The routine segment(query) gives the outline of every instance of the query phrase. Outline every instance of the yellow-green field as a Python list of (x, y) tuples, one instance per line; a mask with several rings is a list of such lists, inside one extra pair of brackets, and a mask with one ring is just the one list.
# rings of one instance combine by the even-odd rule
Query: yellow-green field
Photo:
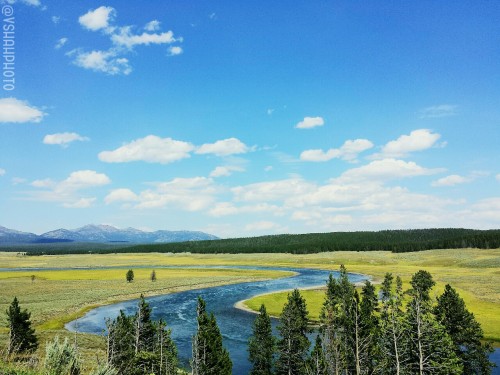
[[(136, 298), (142, 293), (148, 296), (204, 287), (284, 276), (290, 274), (273, 271), (260, 271), (240, 269), (167, 269), (155, 268), (161, 266), (200, 266), (249, 265), (317, 268), (338, 270), (340, 264), (345, 264), (349, 272), (356, 272), (370, 275), (375, 281), (381, 280), (387, 271), (401, 276), (406, 283), (417, 270), (426, 269), (432, 274), (437, 283), (435, 295), (449, 282), (458, 291), (484, 328), (486, 337), (500, 342), (500, 249), (488, 250), (465, 249), (461, 250), (437, 250), (414, 253), (395, 254), (388, 252), (337, 252), (302, 255), (278, 254), (227, 254), (209, 255), (187, 254), (98, 254), (29, 257), (10, 253), (0, 253), (0, 268), (102, 267), (102, 269), (43, 270), (16, 272), (7, 270), (0, 272), (0, 341), (5, 340), (7, 331), (4, 311), (15, 295), (19, 298), (22, 307), (32, 312), (32, 320), (41, 338), (41, 343), (57, 334), (62, 336), (69, 334), (63, 329), (64, 323), (82, 315), (88, 309), (104, 304)], [(263, 301), (272, 315), (279, 315), (287, 293), (271, 295), (256, 298), (247, 302), (249, 307), (257, 309)], [(95, 363), (95, 352), (102, 357), (103, 340), (92, 335), (79, 334), (78, 339), (81, 350)], [(318, 315), (323, 299), (323, 291), (304, 291), (313, 320)], [(130, 267), (135, 273), (134, 283), (126, 283), (125, 274)], [(157, 281), (151, 283), (150, 276), (152, 269), (156, 269)], [(35, 281), (31, 281), (31, 275), (35, 275)]]

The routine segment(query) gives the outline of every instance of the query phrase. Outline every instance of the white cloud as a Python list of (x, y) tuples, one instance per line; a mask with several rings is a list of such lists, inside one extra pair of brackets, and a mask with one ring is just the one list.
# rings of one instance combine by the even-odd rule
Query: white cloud
[(5, 1), (9, 4), (15, 4), (19, 2), (20, 2), (27, 5), (38, 7), (42, 5), (40, 0), (7, 0)]
[(2, 168), (0, 168), (0, 176), (4, 176), (6, 174), (6, 170)]
[(296, 124), (295, 128), (302, 129), (308, 129), (324, 125), (324, 119), (321, 117), (304, 117), (304, 119), (300, 122)]
[(375, 154), (369, 157), (373, 159), (392, 158), (399, 158), (404, 157), (413, 152), (426, 150), (436, 145), (436, 142), (440, 139), (441, 135), (433, 132), (427, 129), (419, 129), (413, 131), (408, 135), (402, 135), (397, 139), (389, 142), (382, 148), (381, 153)]
[(107, 51), (100, 51), (96, 50), (89, 52), (84, 52), (80, 50), (72, 50), (66, 55), (71, 56), (75, 55), (74, 64), (82, 68), (105, 73), (111, 75), (115, 75), (120, 74), (127, 75), (131, 73), (132, 69), (127, 58), (121, 57), (118, 56), (117, 52), (111, 49)]
[(80, 135), (76, 133), (65, 132), (63, 133), (48, 134), (44, 137), (43, 142), (44, 144), (55, 145), (59, 145), (63, 147), (67, 147), (71, 142), (78, 141), (89, 141), (89, 138)]
[(432, 182), (431, 185), (435, 187), (455, 186), (456, 185), (466, 183), (471, 181), (471, 179), (458, 175), (450, 175), (445, 177), (444, 177)]
[(173, 37), (173, 32), (171, 31), (160, 33), (153, 33), (153, 34), (144, 32), (140, 35), (132, 34), (131, 27), (128, 26), (120, 28), (120, 32), (111, 36), (111, 39), (114, 44), (128, 48), (132, 48), (137, 45), (164, 44), (170, 44), (178, 41), (182, 41), (182, 38), (177, 39)]
[(420, 110), (420, 118), (437, 118), (453, 116), (457, 114), (457, 110), (458, 106), (457, 105), (443, 104), (442, 105), (430, 106)]
[(226, 156), (236, 154), (248, 153), (251, 149), (242, 142), (236, 138), (227, 138), (229, 139), (220, 140), (213, 143), (202, 144), (196, 151), (197, 154), (214, 154), (217, 156)]
[(61, 19), (61, 17), (59, 16), (52, 16), (51, 19), (54, 24), (59, 24)]
[(139, 199), (137, 195), (132, 191), (129, 189), (123, 188), (119, 188), (121, 189), (115, 189), (110, 192), (104, 199), (106, 204), (110, 204), (116, 202), (133, 202), (138, 200)]
[(218, 191), (212, 179), (204, 177), (195, 177), (193, 178), (178, 178), (165, 182), (154, 184), (155, 188), (142, 191), (137, 194), (128, 189), (118, 189), (113, 191), (105, 198), (105, 202), (109, 204), (114, 202), (129, 203), (128, 208), (139, 209), (151, 209), (174, 208), (190, 212), (205, 210), (214, 205), (215, 196)]
[(431, 175), (442, 172), (442, 168), (430, 169), (422, 167), (413, 162), (406, 162), (406, 161), (389, 158), (387, 159), (373, 161), (366, 165), (348, 170), (341, 175), (339, 179), (345, 181), (378, 180), (387, 180), (412, 177)]
[(154, 31), (158, 31), (160, 28), (160, 21), (156, 20), (152, 20), (144, 26), (144, 29), (147, 31), (153, 32)]
[(118, 148), (112, 151), (103, 151), (98, 154), (99, 159), (104, 162), (113, 163), (119, 163), (137, 161), (166, 164), (190, 157), (190, 152), (194, 150), (194, 146), (187, 142), (174, 140), (170, 138), (163, 138), (153, 135), (149, 135), (143, 138), (137, 139)]
[(218, 166), (210, 173), (209, 177), (220, 177), (229, 176), (234, 172), (243, 172), (245, 169), (241, 167), (237, 166)]
[(500, 182), (500, 174), (497, 174), (496, 176), (496, 180)]
[(94, 10), (90, 10), (85, 14), (79, 17), (79, 23), (84, 27), (92, 31), (95, 31), (103, 29), (108, 28), (109, 22), (113, 20), (116, 14), (115, 8), (110, 7), (102, 6)]
[(168, 53), (170, 56), (174, 56), (179, 55), (183, 53), (183, 49), (179, 46), (172, 46), (168, 48)]
[(61, 48), (68, 42), (68, 38), (64, 37), (62, 38), (60, 38), (57, 42), (54, 48), (56, 49), (60, 49)]
[(234, 195), (235, 201), (253, 201), (262, 202), (269, 201), (278, 201), (282, 200), (286, 197), (307, 194), (315, 190), (315, 185), (297, 177), (287, 179), (250, 184), (249, 185), (234, 187), (231, 190)]
[(15, 123), (19, 123), (32, 122), (39, 123), (43, 118), (46, 114), (36, 107), (30, 106), (28, 102), (16, 99), (17, 98), (6, 98), (0, 99), (0, 123), (8, 123), (10, 122)]
[(264, 169), (265, 172), (269, 172), (269, 171), (273, 170), (273, 166), (269, 165), (270, 166), (266, 166)]
[(360, 153), (373, 147), (373, 143), (371, 141), (364, 139), (357, 139), (355, 140), (348, 140), (338, 149), (330, 149), (326, 152), (320, 149), (306, 150), (302, 152), (300, 156), (300, 160), (304, 161), (321, 162), (328, 161), (335, 158), (340, 158), (347, 161), (355, 161), (359, 153)]
[(41, 190), (28, 192), (32, 199), (39, 201), (60, 202), (64, 208), (83, 208), (90, 207), (96, 201), (96, 197), (82, 197), (79, 191), (88, 189), (95, 188), (107, 185), (112, 182), (107, 175), (91, 170), (79, 170), (71, 173), (66, 179), (59, 181), (55, 181), (49, 178), (45, 179), (35, 180), (30, 185)]

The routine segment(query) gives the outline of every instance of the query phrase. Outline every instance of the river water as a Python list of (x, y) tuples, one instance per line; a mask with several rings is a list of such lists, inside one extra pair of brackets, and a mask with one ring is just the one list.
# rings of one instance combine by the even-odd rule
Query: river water
[[(163, 318), (172, 330), (172, 337), (177, 346), (182, 367), (189, 368), (189, 360), (192, 354), (191, 350), (192, 337), (196, 331), (196, 307), (198, 295), (206, 301), (208, 311), (215, 314), (223, 338), (224, 346), (228, 349), (233, 365), (233, 374), (238, 375), (248, 374), (251, 366), (248, 360), (247, 345), (255, 315), (235, 308), (234, 304), (239, 301), (250, 298), (259, 294), (299, 288), (305, 288), (324, 285), (331, 271), (312, 269), (306, 269), (262, 267), (225, 267), (229, 268), (243, 268), (292, 271), (298, 273), (294, 276), (273, 280), (236, 284), (188, 291), (146, 298), (152, 309), (152, 319)], [(120, 310), (124, 310), (127, 315), (136, 313), (137, 299), (124, 302), (100, 307), (90, 311), (81, 318), (66, 324), (68, 330), (88, 333), (103, 334), (105, 329), (105, 319), (117, 317)], [(349, 278), (353, 283), (365, 280), (367, 276), (356, 274), (349, 274)], [(498, 348), (490, 359), (500, 365), (500, 351)], [(276, 334), (277, 319), (272, 319), (272, 324)], [(493, 374), (500, 374), (500, 368), (495, 368)], [(338, 272), (333, 272), (333, 276), (338, 276)]]

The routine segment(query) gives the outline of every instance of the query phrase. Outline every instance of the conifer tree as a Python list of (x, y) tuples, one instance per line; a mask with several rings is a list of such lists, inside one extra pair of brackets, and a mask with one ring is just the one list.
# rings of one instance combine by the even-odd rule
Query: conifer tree
[(444, 293), (437, 300), (437, 304), (434, 309), (437, 320), (445, 327), (446, 331), (450, 336), (453, 342), (456, 354), (461, 360), (465, 374), (476, 375), (483, 375), (490, 374), (493, 365), (489, 360), (489, 356), (493, 350), (490, 343), (482, 343), (483, 337), (483, 332), (479, 324), (476, 320), (473, 314), (468, 311), (463, 300), (456, 291), (447, 283)]
[(306, 366), (306, 375), (328, 375), (326, 359), (325, 358), (322, 341), (321, 339), (321, 335), (317, 335), (314, 347), (307, 361)]
[(14, 297), (13, 301), (6, 312), (9, 329), (8, 353), (10, 354), (33, 351), (37, 349), (38, 345), (38, 341), (33, 328), (31, 328), (31, 323), (30, 319), (31, 315), (27, 310), (28, 309), (21, 310), (17, 297)]
[(407, 327), (402, 308), (403, 302), (403, 291), (401, 278), (397, 275), (396, 282), (396, 288), (393, 287), (393, 274), (387, 273), (384, 278), (381, 289), (381, 301), (380, 328), (378, 340), (379, 356), (379, 360), (376, 370), (376, 374), (391, 375), (398, 375), (405, 374), (406, 362), (409, 357), (408, 353), (409, 345), (407, 338)]
[(435, 284), (430, 274), (426, 271), (418, 271), (412, 278), (410, 283), (412, 287), (407, 293), (412, 297), (407, 307), (406, 318), (409, 330), (408, 331), (410, 342), (410, 350), (408, 364), (411, 372), (420, 375), (432, 374), (433, 375), (441, 375), (462, 374), (462, 366), (458, 358), (455, 353), (452, 341), (445, 329), (436, 319), (432, 312), (430, 294), (431, 287)]
[(253, 334), (249, 340), (249, 360), (254, 365), (249, 375), (272, 375), (273, 365), (273, 358), (276, 346), (276, 341), (272, 334), (271, 321), (264, 305), (261, 305), (258, 315), (254, 322), (253, 329)]
[(307, 324), (307, 317), (308, 313), (305, 301), (297, 288), (293, 292), (288, 295), (288, 300), (283, 309), (280, 319), (280, 325), (278, 328), (281, 337), (278, 342), (278, 357), (276, 365), (276, 373), (279, 375), (296, 375), (305, 373), (305, 364), (310, 343), (307, 335), (310, 331)]
[(126, 278), (127, 282), (131, 283), (134, 279), (134, 273), (132, 269), (129, 269), (126, 274)]
[(193, 338), (193, 356), (191, 365), (193, 370), (192, 375), (232, 375), (232, 363), (230, 359), (228, 351), (223, 347), (222, 336), (218, 327), (215, 317), (212, 312), (209, 316), (206, 310), (206, 302), (200, 297), (198, 297), (197, 316), (198, 327), (197, 332)]

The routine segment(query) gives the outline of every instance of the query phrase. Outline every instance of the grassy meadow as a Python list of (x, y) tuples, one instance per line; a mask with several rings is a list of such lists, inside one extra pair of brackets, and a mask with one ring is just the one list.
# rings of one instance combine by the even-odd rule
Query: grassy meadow
[[(32, 314), (32, 321), (40, 338), (41, 348), (39, 352), (42, 356), (45, 341), (56, 335), (75, 339), (75, 335), (64, 330), (64, 324), (82, 315), (91, 308), (101, 305), (136, 298), (142, 293), (148, 296), (226, 284), (288, 276), (289, 272), (258, 270), (212, 268), (208, 269), (156, 268), (162, 266), (224, 266), (229, 265), (299, 267), (305, 267), (338, 270), (340, 264), (345, 264), (348, 271), (370, 275), (374, 282), (381, 280), (387, 271), (402, 277), (406, 288), (412, 275), (420, 269), (429, 270), (437, 283), (434, 293), (439, 294), (446, 283), (450, 283), (460, 294), (483, 327), (486, 337), (500, 343), (500, 250), (461, 249), (457, 250), (433, 250), (414, 253), (392, 253), (384, 251), (360, 252), (336, 252), (298, 255), (282, 254), (219, 254), (215, 255), (187, 254), (98, 254), (46, 256), (26, 256), (13, 253), (0, 253), (0, 315), (0, 354), (5, 342), (7, 333), (5, 311), (15, 295), (19, 299), (22, 308), (27, 308)], [(93, 335), (77, 334), (77, 340), (84, 357), (94, 366), (97, 357), (104, 358), (104, 343), (102, 338)], [(287, 292), (256, 297), (245, 303), (249, 307), (257, 310), (263, 301), (271, 314), (278, 316), (287, 297)], [(312, 320), (316, 319), (322, 304), (324, 290), (308, 290), (304, 292)], [(125, 274), (128, 269), (134, 269), (135, 278), (132, 283), (126, 283)], [(12, 271), (8, 268), (41, 268), (41, 270)], [(158, 281), (152, 282), (149, 276), (154, 268)], [(70, 270), (49, 270), (53, 268), (74, 268)]]

